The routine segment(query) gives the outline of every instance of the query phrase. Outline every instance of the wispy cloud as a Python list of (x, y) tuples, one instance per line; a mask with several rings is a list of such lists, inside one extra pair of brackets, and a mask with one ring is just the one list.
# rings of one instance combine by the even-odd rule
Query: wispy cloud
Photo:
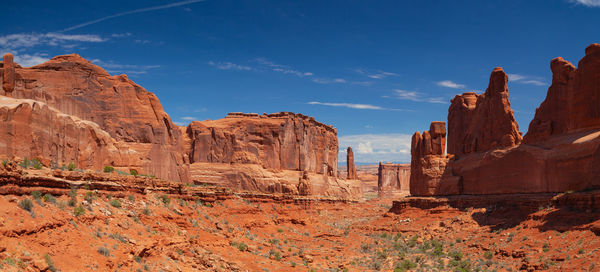
[(160, 68), (160, 65), (141, 65), (121, 64), (110, 61), (104, 61), (97, 59), (92, 59), (91, 62), (103, 68), (108, 72), (114, 74), (124, 73), (127, 74), (145, 74), (148, 70), (153, 69)]
[(312, 81), (316, 83), (323, 84), (341, 83), (346, 83), (346, 80), (341, 78), (313, 78)]
[(509, 81), (516, 82), (524, 84), (527, 84), (539, 86), (544, 86), (548, 85), (544, 80), (544, 79), (540, 77), (536, 77), (528, 76), (517, 74), (508, 74)]
[(345, 149), (349, 146), (353, 147), (356, 162), (371, 163), (384, 162), (388, 161), (395, 162), (410, 162), (410, 153), (411, 135), (407, 134), (398, 134), (370, 134), (348, 135), (338, 137), (340, 149), (339, 161), (345, 161), (346, 159)]
[(445, 81), (440, 81), (436, 83), (439, 86), (450, 88), (459, 89), (464, 89), (466, 86), (463, 84), (456, 83), (452, 81), (448, 80), (443, 80)]
[(569, 2), (572, 2), (589, 7), (600, 7), (600, 0), (572, 0)]
[(17, 64), (18, 63), (24, 67), (28, 67), (37, 65), (45, 62), (49, 60), (47, 54), (39, 53), (35, 53), (33, 54), (24, 54), (14, 55), (14, 60)]
[(83, 34), (77, 35), (69, 35), (58, 33), (20, 33), (16, 34), (12, 34), (0, 36), (0, 48), (18, 50), (22, 48), (27, 48), (42, 45), (54, 46), (63, 45), (68, 42), (102, 42), (107, 40), (98, 35)]
[(164, 5), (150, 7), (137, 9), (123, 12), (114, 14), (90, 21), (86, 22), (66, 28), (59, 32), (65, 32), (77, 29), (104, 21), (115, 18), (127, 15), (147, 12), (151, 11), (164, 9), (181, 6), (190, 4), (205, 1), (203, 0), (190, 0), (188, 1), (184, 1), (172, 3)]
[(180, 118), (182, 120), (191, 121), (198, 120), (196, 119), (198, 118), (189, 116), (185, 116)]
[(351, 69), (355, 72), (368, 77), (372, 79), (382, 79), (387, 77), (398, 76), (398, 74), (396, 73), (384, 71), (382, 70), (370, 71), (366, 69), (356, 68), (358, 69)]
[(241, 65), (229, 62), (219, 62), (209, 61), (208, 64), (217, 68), (217, 69), (224, 70), (248, 70), (246, 71), (252, 70), (252, 67)]
[(264, 68), (270, 69), (270, 70), (281, 73), (286, 74), (291, 74), (296, 76), (301, 77), (313, 76), (314, 74), (311, 72), (302, 72), (291, 67), (287, 65), (278, 64), (266, 59), (267, 58), (256, 58), (254, 61)]
[[(447, 99), (446, 99), (442, 97), (426, 97), (423, 93), (414, 91), (410, 91), (398, 89), (397, 89), (393, 91), (393, 97), (392, 95), (391, 98), (396, 98), (397, 99), (414, 101), (418, 102), (439, 103), (448, 103)], [(386, 98), (390, 98), (390, 97), (391, 96), (385, 96)]]
[(311, 101), (313, 102), (308, 102), (305, 104), (314, 105), (318, 105), (334, 107), (341, 107), (354, 109), (367, 110), (376, 110), (397, 111), (411, 111), (411, 110), (388, 108), (387, 108), (375, 105), (367, 104), (346, 103), (334, 102), (323, 102)]

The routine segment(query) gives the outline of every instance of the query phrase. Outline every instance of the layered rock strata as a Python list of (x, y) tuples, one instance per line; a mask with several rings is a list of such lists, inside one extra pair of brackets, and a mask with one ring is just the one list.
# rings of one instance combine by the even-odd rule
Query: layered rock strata
[(410, 164), (395, 164), (387, 163), (383, 164), (380, 161), (378, 171), (378, 193), (380, 197), (389, 196), (405, 195), (409, 193), (410, 189), (410, 174), (411, 169)]

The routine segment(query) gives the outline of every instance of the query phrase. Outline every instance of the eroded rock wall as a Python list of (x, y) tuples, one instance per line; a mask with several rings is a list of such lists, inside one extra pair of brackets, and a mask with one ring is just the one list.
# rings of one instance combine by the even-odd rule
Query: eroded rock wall
[(386, 163), (384, 164), (380, 162), (378, 170), (378, 192), (380, 196), (395, 195), (404, 195), (409, 193), (410, 189), (410, 182), (411, 168), (410, 164), (396, 164)]
[(411, 194), (418, 195), (535, 193), (575, 191), (600, 188), (600, 131), (600, 45), (594, 44), (587, 48), (578, 68), (561, 58), (552, 59), (550, 67), (553, 73), (553, 81), (546, 98), (537, 111), (522, 142), (512, 115), (506, 85), (506, 77), (503, 71), (496, 69), (492, 73), (489, 86), (484, 95), (468, 93), (455, 97), (449, 111), (449, 144), (448, 148), (449, 158), (445, 161), (423, 152), (422, 144), (429, 138), (416, 133), (413, 137), (411, 176)]

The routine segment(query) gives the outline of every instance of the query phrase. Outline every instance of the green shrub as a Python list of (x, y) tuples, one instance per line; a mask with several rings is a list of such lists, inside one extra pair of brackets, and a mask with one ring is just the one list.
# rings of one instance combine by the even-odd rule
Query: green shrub
[(70, 162), (67, 167), (68, 170), (70, 171), (74, 171), (76, 168), (75, 164), (72, 162)]
[(85, 214), (85, 210), (84, 210), (83, 206), (80, 205), (74, 208), (74, 215), (76, 216), (80, 216)]
[(37, 200), (41, 199), (42, 195), (43, 194), (39, 191), (33, 191), (31, 194), (33, 198)]
[(20, 162), (19, 165), (20, 166), (25, 169), (26, 169), (30, 166), (30, 162), (26, 156), (23, 160), (23, 161)]
[(543, 251), (546, 252), (550, 251), (549, 250), (549, 244), (548, 243), (544, 243), (543, 247)]
[(99, 253), (106, 257), (109, 257), (110, 256), (110, 252), (109, 249), (108, 249), (104, 247), (100, 247), (97, 249), (98, 253)]
[(484, 258), (488, 260), (492, 259), (493, 257), (493, 253), (489, 251), (485, 251), (487, 252), (484, 252)]
[(5, 168), (7, 166), (9, 161), (5, 159), (5, 160), (2, 161), (2, 164)]
[(248, 247), (245, 243), (241, 242), (237, 245), (238, 250), (242, 251), (246, 251)]
[(50, 202), (51, 203), (56, 204), (57, 202), (56, 198), (52, 195), (48, 193), (43, 196), (43, 200), (46, 202)]
[(163, 203), (166, 207), (170, 202), (170, 198), (166, 195), (162, 195), (159, 198)]
[(110, 166), (105, 166), (104, 168), (104, 172), (106, 173), (110, 173), (114, 172), (115, 168), (114, 170), (114, 167)]
[(84, 196), (84, 200), (85, 200), (90, 203), (92, 203), (95, 198), (95, 196), (93, 192), (91, 191), (87, 191), (89, 192), (86, 192)]
[(137, 170), (133, 169), (131, 169), (130, 172), (131, 175), (135, 176), (139, 175), (138, 174)]
[(281, 258), (281, 253), (275, 250), (271, 249), (269, 252), (269, 256), (271, 257), (272, 255), (274, 259), (278, 261), (280, 261), (282, 257)]
[(77, 199), (75, 197), (71, 197), (68, 202), (67, 204), (71, 207), (75, 207), (77, 203)]
[(119, 208), (121, 207), (121, 203), (118, 199), (114, 199), (109, 202), (111, 206), (116, 207), (114, 208)]
[(401, 272), (409, 270), (417, 267), (417, 264), (409, 260), (405, 260), (403, 261), (395, 267), (394, 272)]
[(38, 170), (42, 169), (43, 166), (40, 161), (36, 158), (31, 161), (33, 168)]
[(54, 264), (52, 260), (48, 254), (46, 254), (45, 253), (44, 258), (48, 266), (48, 270), (52, 272), (55, 272), (59, 270), (54, 266)]
[(33, 203), (30, 199), (26, 198), (18, 202), (18, 206), (23, 209), (30, 212), (32, 211), (34, 203), (33, 205)]

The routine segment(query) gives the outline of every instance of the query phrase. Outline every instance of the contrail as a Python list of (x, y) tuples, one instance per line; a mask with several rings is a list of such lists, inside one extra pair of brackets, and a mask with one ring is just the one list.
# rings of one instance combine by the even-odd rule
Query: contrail
[(126, 15), (146, 12), (150, 11), (170, 8), (174, 7), (181, 6), (193, 3), (206, 1), (204, 0), (190, 0), (184, 1), (164, 5), (145, 8), (138, 9), (119, 13), (94, 20), (73, 26), (60, 31), (58, 32), (65, 32), (84, 27), (90, 25), (94, 24), (110, 19)]

